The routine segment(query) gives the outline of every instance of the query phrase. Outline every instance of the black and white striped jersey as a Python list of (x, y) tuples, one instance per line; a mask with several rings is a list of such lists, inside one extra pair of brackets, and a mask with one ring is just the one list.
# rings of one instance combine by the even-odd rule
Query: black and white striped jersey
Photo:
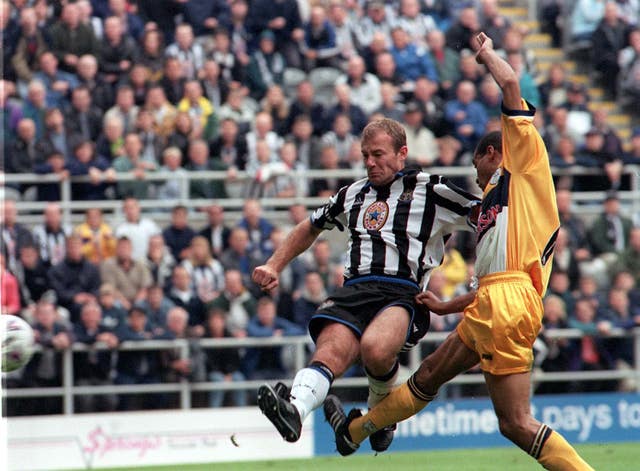
[(475, 231), (475, 226), (469, 219), (470, 209), (479, 203), (479, 199), (450, 183), (446, 178), (411, 169), (397, 173), (394, 182), (377, 189), (365, 178), (340, 189), (325, 206), (318, 208), (311, 216), (311, 225), (322, 230), (329, 230), (337, 227), (341, 230), (347, 229), (350, 235), (348, 257), (345, 264), (345, 276), (346, 280), (372, 275), (391, 277), (414, 282), (422, 287), (426, 286), (431, 270), (442, 262), (445, 242), (449, 235), (456, 230)]

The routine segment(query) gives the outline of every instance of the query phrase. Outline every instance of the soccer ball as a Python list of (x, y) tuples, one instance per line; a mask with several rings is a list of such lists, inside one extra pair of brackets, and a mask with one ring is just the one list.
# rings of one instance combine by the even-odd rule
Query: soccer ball
[(16, 316), (4, 314), (0, 316), (0, 332), (2, 336), (2, 372), (10, 372), (18, 369), (25, 365), (30, 359), (33, 353), (34, 347), (34, 335), (33, 330), (26, 321)]

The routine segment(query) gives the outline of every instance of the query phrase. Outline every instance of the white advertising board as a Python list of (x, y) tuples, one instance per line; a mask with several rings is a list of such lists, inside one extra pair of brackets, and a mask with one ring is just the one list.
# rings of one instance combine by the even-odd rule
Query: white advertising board
[(313, 453), (313, 416), (309, 417), (305, 424), (301, 439), (296, 444), (286, 443), (256, 407), (248, 408), (228, 408), (185, 411), (165, 411), (15, 418), (6, 420), (6, 465), (0, 468), (12, 471), (30, 471), (70, 469), (98, 469), (104, 467), (164, 465), (311, 457)]

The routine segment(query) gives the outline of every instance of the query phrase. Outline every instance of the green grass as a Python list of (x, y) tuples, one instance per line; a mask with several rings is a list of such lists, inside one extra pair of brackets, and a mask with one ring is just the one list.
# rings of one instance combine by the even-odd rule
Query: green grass
[[(365, 470), (374, 466), (378, 469), (394, 469), (398, 471), (428, 470), (447, 471), (498, 471), (502, 470), (515, 471), (538, 471), (543, 469), (525, 454), (514, 447), (470, 450), (429, 451), (406, 453), (391, 453), (365, 456), (361, 455), (345, 458), (337, 456), (308, 459), (261, 461), (226, 463), (215, 463), (200, 465), (183, 465), (125, 468), (114, 468), (110, 471), (126, 471), (131, 470), (154, 471), (184, 470), (189, 471), (271, 471), (278, 470), (297, 471), (336, 471)], [(591, 465), (595, 470), (618, 471), (629, 471), (638, 468), (640, 457), (640, 442), (635, 443), (595, 444), (577, 446), (578, 451)]]

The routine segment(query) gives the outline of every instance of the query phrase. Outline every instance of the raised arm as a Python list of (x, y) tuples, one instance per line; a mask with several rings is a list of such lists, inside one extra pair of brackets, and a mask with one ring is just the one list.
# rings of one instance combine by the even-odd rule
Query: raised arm
[(312, 225), (309, 219), (305, 219), (292, 229), (282, 244), (267, 261), (264, 265), (256, 267), (252, 276), (254, 282), (260, 286), (262, 290), (269, 291), (277, 287), (280, 272), (285, 268), (290, 261), (310, 247), (322, 231)]
[(493, 47), (493, 41), (484, 33), (480, 31), (472, 40), (472, 45), (476, 53), (476, 61), (486, 67), (501, 89), (503, 94), (503, 104), (506, 109), (511, 110), (519, 110), (523, 109), (518, 76), (510, 65), (496, 53)]

